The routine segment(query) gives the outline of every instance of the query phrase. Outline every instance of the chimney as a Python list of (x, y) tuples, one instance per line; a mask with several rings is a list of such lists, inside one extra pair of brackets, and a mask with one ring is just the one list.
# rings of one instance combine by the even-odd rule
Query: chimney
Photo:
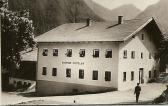
[(122, 24), (123, 22), (123, 16), (118, 16), (118, 24)]
[(89, 18), (87, 18), (86, 22), (86, 26), (90, 26), (91, 24), (91, 19)]

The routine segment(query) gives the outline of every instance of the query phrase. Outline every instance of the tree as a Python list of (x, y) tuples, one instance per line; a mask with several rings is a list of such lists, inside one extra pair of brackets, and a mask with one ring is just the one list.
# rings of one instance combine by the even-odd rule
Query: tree
[(20, 64), (21, 58), (21, 51), (25, 51), (26, 49), (31, 48), (32, 49), (35, 45), (34, 39), (34, 35), (33, 30), (34, 32), (33, 22), (28, 18), (29, 16), (29, 12), (25, 10), (24, 11), (14, 12), (8, 10), (6, 5), (8, 1), (0, 0), (0, 4), (2, 4), (0, 9), (1, 23), (1, 44), (2, 52), (1, 50), (2, 55), (1, 56), (2, 64), (2, 68), (7, 70), (10, 72), (14, 71)]

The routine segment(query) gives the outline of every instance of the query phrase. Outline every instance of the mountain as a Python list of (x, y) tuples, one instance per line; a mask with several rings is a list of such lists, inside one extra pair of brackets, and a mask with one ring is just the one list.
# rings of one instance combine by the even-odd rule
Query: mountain
[(91, 0), (85, 0), (86, 3), (95, 13), (96, 14), (106, 20), (109, 21), (117, 20), (118, 18), (117, 16), (121, 15), (124, 16), (124, 19), (132, 19), (136, 17), (141, 11), (133, 5), (132, 4), (124, 5), (121, 6), (111, 10), (104, 7), (96, 3)]
[(34, 24), (35, 30), (35, 34), (38, 35), (39, 35), (45, 32), (54, 28), (59, 25), (66, 23), (75, 22), (83, 22), (87, 19), (85, 18), (91, 18), (96, 21), (103, 21), (103, 19), (94, 13), (87, 5), (83, 0), (8, 0), (9, 4), (9, 9), (13, 11), (25, 10), (29, 10), (30, 14), (30, 19), (32, 19)]
[(154, 17), (155, 21), (156, 20), (160, 27), (163, 33), (168, 33), (168, 0), (161, 0), (156, 4), (152, 5), (147, 8), (140, 14), (135, 18), (149, 18)]

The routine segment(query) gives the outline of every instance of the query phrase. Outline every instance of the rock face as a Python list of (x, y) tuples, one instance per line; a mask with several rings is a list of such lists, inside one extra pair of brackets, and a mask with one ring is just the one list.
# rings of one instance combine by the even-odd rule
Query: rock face
[(154, 17), (158, 23), (164, 33), (168, 33), (168, 13), (167, 15), (168, 9), (168, 0), (160, 0), (158, 3), (150, 6), (146, 9), (140, 14), (136, 17), (139, 18), (145, 18)]
[(88, 17), (91, 18), (96, 21), (103, 21), (103, 19), (96, 15), (87, 5), (83, 0), (9, 0), (9, 9), (13, 11), (26, 9), (30, 11), (30, 19), (32, 19), (34, 23), (35, 29), (35, 34), (38, 35), (39, 35), (45, 32), (54, 28), (59, 25), (66, 23), (73, 22), (84, 22)]
[(106, 9), (108, 8), (103, 7), (100, 5), (90, 0), (85, 0), (86, 3), (95, 13), (96, 14), (106, 20), (111, 21), (117, 20), (117, 16), (122, 15), (124, 16), (124, 19), (132, 19), (136, 17), (141, 11), (133, 5), (131, 4), (121, 6), (112, 10)]

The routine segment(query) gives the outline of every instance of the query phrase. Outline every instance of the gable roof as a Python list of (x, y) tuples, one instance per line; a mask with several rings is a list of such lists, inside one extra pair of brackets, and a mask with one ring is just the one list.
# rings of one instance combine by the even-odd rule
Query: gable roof
[[(86, 23), (72, 23), (64, 24), (53, 29), (35, 38), (36, 41), (39, 42), (73, 42), (92, 41), (124, 41), (128, 39), (132, 36), (134, 35), (142, 29), (152, 21), (154, 21), (155, 22), (153, 18), (148, 19), (150, 20), (137, 19), (129, 20), (123, 20), (125, 21), (121, 24), (117, 24), (119, 23), (117, 21), (109, 22), (92, 22), (90, 26), (86, 26)], [(161, 30), (159, 29), (158, 29), (159, 31)]]

